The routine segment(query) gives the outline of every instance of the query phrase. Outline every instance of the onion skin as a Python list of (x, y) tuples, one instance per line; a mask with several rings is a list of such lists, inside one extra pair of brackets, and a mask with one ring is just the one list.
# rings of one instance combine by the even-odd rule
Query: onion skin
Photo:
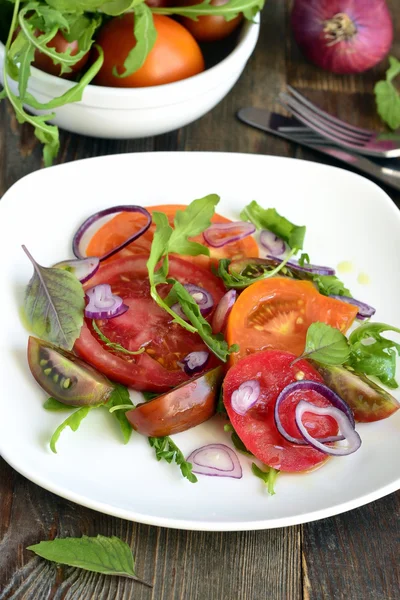
[[(393, 23), (385, 0), (295, 0), (294, 6), (291, 17), (292, 28), (295, 40), (307, 58), (319, 67), (337, 74), (347, 74), (363, 72), (373, 67), (383, 59), (389, 51), (393, 40)], [(334, 26), (332, 20), (336, 15), (347, 15), (348, 37), (338, 39), (328, 31), (329, 27)]]

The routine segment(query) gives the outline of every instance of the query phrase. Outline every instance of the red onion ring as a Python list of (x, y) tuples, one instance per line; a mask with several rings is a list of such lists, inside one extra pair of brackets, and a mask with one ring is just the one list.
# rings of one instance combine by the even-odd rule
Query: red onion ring
[(242, 477), (242, 469), (238, 458), (235, 452), (225, 444), (210, 444), (199, 448), (195, 450), (185, 459), (193, 465), (192, 472), (197, 474), (201, 474), (209, 476), (228, 477), (239, 479)]
[(210, 355), (208, 351), (193, 351), (183, 358), (179, 364), (188, 375), (192, 375), (203, 370), (207, 363)]
[[(360, 448), (362, 442), (359, 435), (345, 413), (336, 407), (318, 407), (304, 400), (300, 400), (295, 410), (295, 414), (296, 424), (305, 440), (308, 444), (326, 454), (336, 456), (345, 456), (353, 453)], [(335, 419), (344, 438), (348, 443), (347, 447), (338, 447), (326, 446), (320, 441), (314, 438), (310, 435), (302, 421), (302, 416), (307, 412), (322, 416), (328, 416)]]
[[(344, 413), (354, 429), (355, 423), (353, 414), (347, 403), (337, 394), (327, 386), (322, 383), (310, 380), (300, 380), (288, 384), (279, 394), (275, 405), (274, 416), (276, 426), (280, 434), (289, 442), (300, 445), (305, 445), (306, 442), (290, 435), (284, 428), (280, 418), (279, 411), (280, 406), (285, 399), (292, 393), (299, 390), (306, 391), (314, 391), (318, 393), (331, 403), (333, 406)], [(343, 440), (343, 436), (339, 435), (325, 438), (320, 438), (316, 440), (321, 443), (329, 443)]]
[(75, 256), (79, 259), (87, 258), (80, 250), (80, 245), (83, 237), (86, 232), (95, 222), (104, 217), (115, 213), (124, 212), (139, 212), (147, 218), (146, 224), (137, 232), (128, 238), (124, 242), (101, 257), (99, 257), (99, 261), (101, 262), (111, 257), (144, 234), (150, 227), (152, 220), (150, 213), (143, 207), (132, 205), (119, 205), (98, 212), (86, 219), (79, 227), (73, 238), (72, 249)]
[(255, 405), (259, 397), (260, 393), (260, 385), (258, 380), (251, 380), (243, 382), (238, 389), (234, 390), (231, 396), (231, 405), (233, 410), (239, 415), (244, 416), (248, 411), (251, 407)]
[(269, 255), (272, 255), (278, 257), (284, 254), (286, 250), (286, 245), (283, 239), (282, 239), (269, 230), (265, 229), (260, 232), (260, 245), (268, 251)]
[[(239, 221), (240, 222), (224, 223), (219, 223), (213, 224), (203, 232), (203, 237), (208, 245), (214, 248), (218, 248), (242, 239), (253, 234), (256, 230), (255, 226), (252, 223)], [(237, 231), (239, 228), (239, 233), (234, 234), (221, 238), (218, 234), (221, 232)]]
[(99, 267), (100, 263), (99, 259), (96, 257), (89, 257), (82, 259), (74, 259), (70, 260), (62, 261), (52, 266), (55, 268), (59, 268), (67, 270), (72, 273), (78, 278), (81, 283), (87, 282), (97, 271)]
[[(298, 263), (294, 261), (288, 261), (285, 266), (293, 270), (317, 275), (335, 275), (335, 270), (331, 267), (309, 264), (302, 266)], [(279, 257), (271, 255), (265, 257), (269, 260), (274, 261), (277, 265), (281, 263), (283, 259)]]
[(376, 311), (374, 307), (350, 297), (338, 295), (329, 295), (329, 297), (348, 303), (357, 307), (359, 310), (357, 314), (357, 318), (363, 320), (361, 319), (366, 319), (374, 315)]
[(90, 299), (85, 309), (85, 317), (92, 319), (110, 319), (120, 315), (127, 311), (129, 307), (123, 303), (123, 300), (119, 296), (112, 294), (111, 286), (108, 284), (100, 284), (86, 291), (86, 295)]
[(237, 298), (237, 290), (231, 289), (223, 296), (218, 305), (213, 316), (212, 322), (212, 326), (213, 334), (220, 333), (224, 328), (226, 324), (228, 317)]

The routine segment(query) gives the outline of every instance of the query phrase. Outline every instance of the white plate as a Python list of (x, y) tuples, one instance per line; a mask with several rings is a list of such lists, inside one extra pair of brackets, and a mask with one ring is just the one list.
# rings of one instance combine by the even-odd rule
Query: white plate
[[(266, 207), (273, 207), (297, 224), (307, 224), (306, 248), (314, 262), (335, 266), (341, 261), (351, 261), (355, 271), (342, 276), (355, 295), (377, 307), (376, 320), (399, 326), (400, 268), (400, 218), (398, 210), (380, 188), (358, 175), (324, 165), (277, 157), (214, 153), (146, 153), (94, 158), (35, 172), (16, 183), (7, 193), (0, 204), (1, 307), (0, 318), (0, 452), (8, 463), (33, 482), (63, 497), (105, 513), (149, 524), (193, 530), (248, 530), (287, 526), (330, 516), (360, 506), (400, 488), (400, 412), (381, 422), (357, 426), (364, 442), (359, 452), (348, 457), (331, 459), (322, 469), (306, 475), (283, 475), (278, 478), (275, 496), (269, 498), (258, 479), (251, 474), (249, 460), (240, 455), (244, 475), (241, 480), (200, 477), (195, 485), (183, 479), (176, 466), (157, 462), (145, 438), (135, 434), (127, 446), (121, 444), (118, 430), (108, 415), (94, 410), (76, 433), (65, 431), (59, 441), (57, 456), (49, 450), (48, 441), (53, 431), (66, 415), (47, 413), (41, 406), (46, 397), (32, 379), (26, 363), (27, 333), (20, 323), (18, 309), (32, 269), (20, 246), (24, 242), (38, 262), (47, 265), (69, 257), (73, 232), (85, 217), (105, 207), (125, 203), (155, 204), (166, 203), (185, 203), (214, 191), (222, 197), (218, 212), (235, 219), (244, 205), (255, 198)], [(229, 442), (215, 420), (174, 437), (185, 454), (209, 441)], [(357, 282), (359, 272), (368, 273), (370, 285), (362, 285)]]

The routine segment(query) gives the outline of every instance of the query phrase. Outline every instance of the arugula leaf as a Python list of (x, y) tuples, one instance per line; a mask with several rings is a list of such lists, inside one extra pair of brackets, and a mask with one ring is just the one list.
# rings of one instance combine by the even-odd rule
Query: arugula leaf
[(45, 402), (43, 405), (43, 408), (49, 411), (59, 412), (60, 411), (70, 411), (75, 409), (76, 407), (64, 404), (55, 399), (51, 397), (49, 397)]
[(258, 467), (255, 463), (252, 463), (252, 471), (255, 476), (259, 478), (264, 482), (267, 487), (268, 493), (274, 496), (275, 492), (274, 486), (275, 486), (276, 479), (279, 473), (279, 471), (271, 467), (267, 467), (267, 471), (264, 471)]
[(159, 396), (161, 394), (152, 392), (144, 391), (143, 390), (142, 394), (145, 400), (145, 401), (149, 401)]
[(74, 433), (78, 429), (80, 425), (83, 420), (94, 406), (83, 406), (76, 411), (65, 420), (56, 430), (51, 438), (50, 443), (50, 447), (53, 452), (57, 454), (56, 444), (63, 430), (69, 427)]
[(298, 260), (298, 262), (300, 266), (304, 266), (306, 263), (309, 264), (311, 263), (310, 258), (308, 254), (306, 253), (302, 253)]
[[(141, 4), (145, 0), (104, 0), (100, 8), (101, 11), (110, 16), (118, 16)], [(136, 9), (135, 14), (136, 16)]]
[(22, 246), (25, 252), (32, 263), (35, 271), (27, 287), (24, 304), (24, 308), (26, 320), (32, 331), (39, 337), (67, 350), (71, 350), (80, 333), (83, 322), (84, 308), (84, 293), (82, 285), (74, 275), (63, 269), (41, 267), (33, 258), (26, 248)]
[(223, 16), (228, 21), (234, 19), (238, 14), (243, 13), (246, 19), (253, 20), (254, 16), (264, 7), (265, 0), (229, 0), (226, 4), (220, 5), (210, 5), (211, 0), (205, 0), (194, 6), (181, 6), (170, 8), (152, 8), (152, 12), (156, 14), (169, 14), (185, 16), (197, 21), (198, 16), (205, 15)]
[(354, 330), (349, 337), (350, 351), (349, 365), (358, 373), (376, 377), (384, 384), (393, 389), (397, 388), (398, 384), (395, 378), (396, 374), (396, 352), (400, 357), (400, 344), (380, 335), (386, 331), (392, 331), (400, 334), (400, 329), (383, 323), (370, 323), (368, 322)]
[(164, 460), (170, 464), (174, 459), (175, 462), (180, 468), (182, 475), (192, 483), (196, 483), (198, 481), (196, 476), (192, 472), (192, 463), (187, 462), (183, 454), (170, 437), (148, 437), (149, 445), (155, 449), (157, 461)]
[(123, 385), (116, 383), (113, 391), (104, 406), (108, 409), (120, 406), (124, 406), (124, 410), (115, 410), (114, 414), (119, 423), (125, 444), (129, 442), (132, 432), (132, 427), (124, 414), (134, 406), (130, 398), (128, 389)]
[(218, 265), (218, 275), (222, 280), (227, 288), (239, 289), (243, 289), (258, 281), (273, 277), (282, 272), (286, 275), (285, 268), (286, 264), (296, 252), (294, 248), (277, 266), (254, 264), (254, 266), (249, 264), (246, 267), (245, 272), (242, 273), (229, 271), (230, 259), (220, 259)]
[(49, 541), (44, 541), (26, 548), (46, 560), (98, 573), (120, 576), (136, 580), (150, 587), (147, 583), (137, 578), (135, 572), (134, 561), (130, 547), (118, 537), (107, 537), (99, 535), (95, 537), (84, 536), (80, 538), (59, 538)]
[(237, 431), (233, 431), (231, 435), (231, 439), (233, 444), (236, 449), (237, 450), (243, 454), (250, 457), (254, 456), (247, 448), (240, 438), (236, 432)]
[(350, 348), (346, 336), (337, 329), (327, 324), (320, 322), (314, 322), (309, 327), (307, 331), (305, 348), (302, 356), (294, 360), (292, 364), (301, 359), (310, 357), (316, 362), (328, 365), (340, 365), (348, 360), (350, 353)]
[(225, 362), (229, 356), (231, 350), (222, 334), (213, 335), (211, 326), (201, 314), (199, 306), (183, 285), (176, 281), (175, 280), (173, 287), (183, 311), (205, 343), (216, 356)]
[(267, 229), (271, 231), (276, 235), (281, 238), (293, 249), (299, 250), (303, 248), (304, 239), (307, 227), (294, 225), (289, 220), (281, 216), (274, 208), (264, 209), (255, 201), (253, 201), (244, 208), (239, 217), (245, 221), (250, 221), (259, 229)]
[(390, 128), (394, 130), (400, 127), (400, 95), (396, 88), (392, 82), (400, 73), (400, 62), (394, 57), (390, 55), (389, 60), (390, 66), (386, 73), (386, 79), (377, 83), (376, 84), (374, 89), (376, 102), (378, 113), (384, 122), (388, 124)]
[(215, 208), (221, 198), (215, 194), (210, 194), (202, 198), (194, 200), (187, 206), (185, 210), (177, 210), (174, 221), (174, 228), (172, 231), (168, 246), (168, 252), (187, 255), (194, 255), (203, 254), (209, 257), (210, 253), (208, 247), (196, 243), (190, 242), (187, 238), (197, 236), (211, 226), (211, 220), (215, 212)]
[(134, 37), (136, 41), (135, 45), (130, 51), (124, 62), (124, 73), (119, 73), (115, 65), (113, 69), (113, 75), (120, 78), (124, 78), (129, 76), (142, 67), (148, 55), (154, 46), (157, 38), (157, 32), (155, 28), (152, 12), (150, 8), (143, 2), (135, 7), (134, 14)]
[(121, 345), (117, 343), (111, 342), (101, 331), (98, 327), (96, 322), (93, 318), (92, 323), (92, 327), (99, 337), (101, 341), (105, 343), (107, 347), (118, 351), (125, 354), (132, 355), (137, 355), (142, 354), (146, 349), (143, 347), (136, 351), (132, 351), (128, 350)]
[(334, 275), (314, 275), (312, 278), (314, 283), (318, 286), (318, 291), (322, 294), (327, 296), (332, 294), (337, 295), (352, 297), (350, 290), (346, 288), (343, 282), (339, 278)]

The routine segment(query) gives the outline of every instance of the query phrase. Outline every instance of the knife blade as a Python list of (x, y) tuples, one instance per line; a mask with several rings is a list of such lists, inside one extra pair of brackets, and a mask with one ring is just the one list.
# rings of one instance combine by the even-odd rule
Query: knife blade
[(326, 144), (311, 144), (302, 140), (300, 136), (294, 135), (287, 131), (280, 131), (280, 127), (289, 128), (299, 124), (295, 119), (283, 116), (277, 113), (274, 113), (262, 108), (246, 107), (238, 111), (237, 116), (241, 121), (251, 126), (318, 152), (345, 163), (349, 166), (358, 170), (382, 182), (400, 192), (400, 171), (386, 166), (379, 165), (364, 157), (334, 145)]

